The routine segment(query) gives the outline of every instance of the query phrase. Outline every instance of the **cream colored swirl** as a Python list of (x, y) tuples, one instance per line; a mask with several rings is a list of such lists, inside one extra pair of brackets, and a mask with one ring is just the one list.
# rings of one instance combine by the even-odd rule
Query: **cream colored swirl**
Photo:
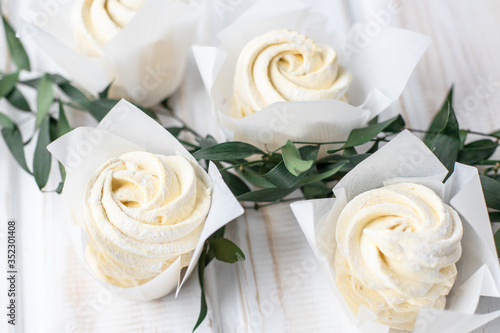
[(98, 276), (107, 282), (122, 287), (130, 287), (140, 285), (155, 277), (171, 265), (177, 258), (181, 257), (181, 267), (186, 266), (199, 239), (211, 202), (211, 182), (204, 170), (196, 164), (180, 156), (166, 156), (143, 152), (132, 152), (107, 161), (90, 180), (85, 193), (84, 210), (86, 227), (90, 237), (86, 255), (87, 262)]
[(461, 221), (454, 209), (444, 203), (435, 192), (424, 186), (411, 183), (401, 183), (365, 192), (352, 199), (341, 212), (336, 229), (337, 247), (335, 260), (336, 282), (352, 311), (357, 314), (360, 305), (367, 306), (377, 317), (377, 321), (394, 328), (404, 330), (412, 330), (420, 307), (444, 308), (448, 294), (453, 285), (457, 275), (456, 263), (461, 256), (461, 240), (463, 232)]
[(77, 25), (76, 30), (77, 50), (89, 56), (98, 56), (101, 54), (100, 47), (108, 42), (120, 32), (130, 21), (146, 0), (80, 0), (77, 6), (76, 15), (76, 19)]
[(248, 43), (241, 52), (237, 62), (234, 80), (234, 95), (232, 116), (238, 118), (246, 117), (276, 102), (291, 101), (305, 101), (335, 99), (347, 101), (346, 93), (352, 81), (351, 73), (337, 64), (337, 54), (332, 48), (325, 46), (319, 46), (307, 36), (291, 30), (275, 30), (255, 38)]

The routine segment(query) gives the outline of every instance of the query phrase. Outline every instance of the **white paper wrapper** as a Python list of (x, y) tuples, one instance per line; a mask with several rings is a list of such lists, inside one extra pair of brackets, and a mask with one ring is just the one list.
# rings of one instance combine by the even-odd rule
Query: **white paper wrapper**
[(118, 35), (102, 47), (103, 57), (89, 57), (75, 50), (76, 44), (75, 35), (76, 23), (74, 7), (78, 1), (62, 1), (54, 7), (45, 5), (37, 0), (32, 0), (33, 16), (18, 29), (18, 35), (23, 39), (32, 39), (49, 54), (72, 80), (93, 94), (97, 94), (113, 81), (113, 85), (110, 91), (111, 98), (126, 98), (143, 106), (148, 107), (156, 104), (174, 92), (182, 80), (187, 57), (195, 37), (197, 25), (203, 6), (194, 0), (178, 2), (170, 0), (147, 0), (133, 18)]
[(445, 310), (423, 309), (419, 313), (414, 332), (436, 333), (451, 332), (468, 332), (500, 316), (500, 311), (483, 314), (474, 314), (480, 296), (500, 297), (500, 272), (499, 263), (477, 169), (472, 167), (457, 163), (453, 175), (442, 185), (442, 181), (447, 174), (447, 170), (426, 146), (423, 142), (408, 131), (404, 131), (374, 154), (361, 163), (344, 177), (333, 189), (336, 198), (330, 199), (311, 200), (293, 203), (291, 207), (333, 290), (346, 315), (351, 318), (363, 332), (389, 332), (389, 328), (373, 321), (374, 315), (365, 307), (361, 307), (356, 319), (346, 303), (335, 282), (334, 260), (336, 247), (336, 221), (341, 211), (352, 198), (359, 194), (385, 185), (409, 181), (427, 186), (437, 192), (445, 202), (453, 207), (460, 215), (464, 230), (462, 242), (462, 256), (457, 264), (458, 274), (455, 284), (448, 296)]
[[(335, 27), (335, 22), (329, 22), (328, 18), (311, 12), (308, 4), (298, 0), (266, 1), (262, 0), (249, 9), (218, 35), (221, 44), (217, 47), (194, 46), (195, 57), (203, 80), (212, 100), (214, 116), (224, 131), (228, 139), (249, 142), (261, 148), (273, 150), (286, 143), (288, 139), (299, 141), (326, 142), (344, 140), (353, 128), (361, 127), (385, 109), (398, 98), (415, 66), (429, 44), (428, 38), (413, 32), (392, 28), (383, 28), (376, 34), (366, 40), (361, 40), (358, 26), (346, 38), (337, 37), (335, 32), (327, 29), (328, 24)], [(353, 82), (348, 92), (351, 105), (337, 100), (275, 103), (243, 119), (236, 119), (229, 116), (233, 97), (233, 81), (236, 63), (241, 50), (251, 39), (271, 30), (284, 28), (298, 31), (312, 38), (317, 44), (330, 45), (337, 51), (340, 65), (347, 67), (353, 74)]]
[(127, 101), (121, 100), (107, 115), (96, 128), (80, 127), (63, 136), (48, 146), (49, 151), (66, 167), (67, 176), (62, 195), (62, 217), (67, 222), (70, 236), (78, 257), (92, 276), (112, 292), (133, 300), (152, 300), (163, 296), (171, 292), (176, 288), (178, 292), (183, 283), (195, 267), (205, 240), (214, 232), (235, 218), (243, 214), (244, 210), (224, 182), (216, 166), (210, 163), (208, 174), (212, 181), (212, 198), (211, 207), (201, 235), (186, 271), (181, 272), (179, 259), (161, 274), (150, 281), (140, 286), (131, 288), (120, 288), (101, 281), (94, 274), (84, 259), (84, 255), (89, 236), (86, 231), (83, 212), (84, 194), (87, 182), (101, 165), (111, 158), (133, 151), (146, 151), (167, 156), (180, 155), (192, 160), (196, 161), (188, 151), (167, 131), (160, 125)]

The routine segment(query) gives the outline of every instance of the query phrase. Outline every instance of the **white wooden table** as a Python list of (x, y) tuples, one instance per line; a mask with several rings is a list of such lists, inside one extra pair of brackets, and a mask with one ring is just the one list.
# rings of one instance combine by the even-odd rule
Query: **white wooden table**
[[(5, 316), (6, 280), (0, 279), (1, 309), (0, 332), (190, 332), (198, 316), (200, 291), (195, 273), (186, 283), (177, 300), (171, 295), (156, 301), (144, 303), (128, 301), (112, 296), (88, 275), (76, 260), (59, 216), (59, 197), (55, 194), (40, 194), (32, 177), (19, 168), (11, 157), (4, 143), (0, 140), (0, 250), (0, 270), (6, 272), (6, 221), (14, 218), (18, 224), (18, 314), (16, 326), (7, 325)], [(208, 267), (206, 274), (210, 313), (198, 332), (355, 332), (341, 312), (288, 206), (283, 204), (256, 211), (250, 209), (228, 227), (228, 234), (245, 252), (247, 261), (233, 265), (214, 262)], [(389, 24), (422, 33), (432, 38), (432, 44), (422, 59), (401, 97), (391, 108), (393, 112), (401, 112), (412, 128), (424, 129), (439, 106), (451, 84), (455, 84), (455, 103), (461, 127), (488, 132), (500, 127), (500, 2), (494, 0), (476, 1), (468, 0), (414, 1), (406, 0), (398, 13), (389, 17)], [(175, 96), (176, 111), (202, 133), (216, 131), (210, 115), (208, 99), (192, 59), (184, 83)], [(344, 33), (353, 22), (374, 20), (374, 14), (387, 8), (389, 1), (359, 0), (324, 0)], [(11, 0), (6, 5), (14, 24), (26, 13), (26, 0)], [(219, 0), (232, 7), (220, 19), (220, 24), (235, 15), (252, 1)], [(482, 298), (479, 308), (482, 312), (500, 309), (500, 300)], [(54, 65), (30, 45), (29, 52), (34, 65)], [(2, 34), (0, 41), (0, 66), (3, 70), (9, 66)], [(500, 319), (475, 332), (500, 332)], [(87, 121), (85, 117), (73, 116), (72, 121), (78, 123)], [(477, 94), (477, 88), (485, 85), (488, 94)], [(29, 133), (32, 121), (23, 124), (23, 130)], [(57, 177), (53, 177), (48, 187), (57, 185)], [(0, 107), (3, 111), (9, 109), (3, 102)]]

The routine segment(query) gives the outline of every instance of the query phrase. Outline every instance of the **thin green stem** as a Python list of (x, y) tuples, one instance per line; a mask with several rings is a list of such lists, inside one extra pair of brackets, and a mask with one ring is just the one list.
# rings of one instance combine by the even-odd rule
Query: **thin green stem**
[(425, 130), (415, 129), (407, 128), (408, 131), (413, 132), (426, 134), (430, 132)]
[(268, 154), (265, 155), (271, 157), (271, 155), (276, 153), (282, 149), (284, 147), (282, 146), (272, 151), (267, 150)]
[(477, 161), (476, 165), (500, 165), (500, 160), (482, 160), (478, 162)]
[[(339, 144), (344, 144), (348, 141), (341, 141), (321, 142), (314, 142), (298, 141), (294, 141), (291, 143), (297, 144), (316, 145), (320, 145)], [(382, 141), (385, 142), (389, 142), (389, 140), (387, 140), (385, 136), (384, 137), (371, 139), (370, 142), (378, 142)], [(282, 148), (280, 146), (280, 148), (278, 150)]]
[(474, 131), (467, 130), (469, 134), (478, 135), (480, 136), (491, 137), (498, 139), (498, 137), (490, 134), (482, 133)]
[(335, 144), (344, 144), (348, 141), (341, 141), (323, 142), (314, 142), (298, 141), (294, 141), (291, 143), (298, 144), (314, 145), (318, 145)]
[(244, 208), (256, 208), (258, 209), (267, 207), (282, 203), (291, 202), (295, 201), (302, 200), (305, 198), (303, 197), (296, 197), (298, 198), (281, 199), (277, 201), (269, 203), (264, 204), (260, 204), (256, 203), (253, 205), (252, 206), (244, 205)]
[[(465, 130), (470, 134), (481, 136), (494, 138), (498, 139), (498, 137), (494, 135), (469, 130)], [(427, 134), (432, 132), (430, 132), (425, 130), (416, 129), (408, 128), (406, 129), (412, 132)]]
[(183, 126), (183, 130), (185, 130), (191, 133), (196, 137), (198, 138), (202, 138), (202, 135), (201, 135), (193, 129), (190, 127), (188, 125), (185, 121), (173, 112), (173, 110), (167, 109), (166, 108), (167, 112), (168, 116), (169, 116), (180, 122)]

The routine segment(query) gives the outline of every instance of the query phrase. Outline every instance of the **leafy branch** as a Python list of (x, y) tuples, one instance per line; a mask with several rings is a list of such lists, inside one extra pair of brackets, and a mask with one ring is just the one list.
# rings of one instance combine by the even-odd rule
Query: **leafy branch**
[[(447, 168), (449, 173), (443, 182), (450, 176), (457, 162), (484, 169), (480, 177), (487, 206), (491, 209), (490, 218), (492, 222), (500, 222), (500, 160), (490, 159), (499, 146), (500, 130), (488, 134), (460, 129), (452, 104), (453, 89), (451, 89), (441, 108), (437, 113), (427, 130), (407, 129), (402, 117), (398, 115), (383, 122), (370, 124), (366, 127), (354, 129), (345, 141), (325, 142), (288, 142), (277, 150), (271, 151), (264, 151), (250, 144), (242, 142), (229, 142), (207, 145), (192, 145), (190, 149), (196, 159), (216, 162), (226, 183), (240, 201), (251, 202), (256, 209), (278, 203), (304, 199), (333, 197), (332, 187), (347, 173), (365, 159), (378, 150), (381, 144), (406, 129), (416, 133), (424, 134), (423, 141)], [(333, 144), (340, 147), (326, 151), (326, 157), (318, 157), (321, 146)], [(500, 231), (495, 234), (498, 253), (500, 254)], [(481, 139), (468, 142), (469, 135), (479, 135)], [(290, 199), (289, 195), (298, 190), (301, 196)], [(198, 141), (207, 140), (197, 136)]]

